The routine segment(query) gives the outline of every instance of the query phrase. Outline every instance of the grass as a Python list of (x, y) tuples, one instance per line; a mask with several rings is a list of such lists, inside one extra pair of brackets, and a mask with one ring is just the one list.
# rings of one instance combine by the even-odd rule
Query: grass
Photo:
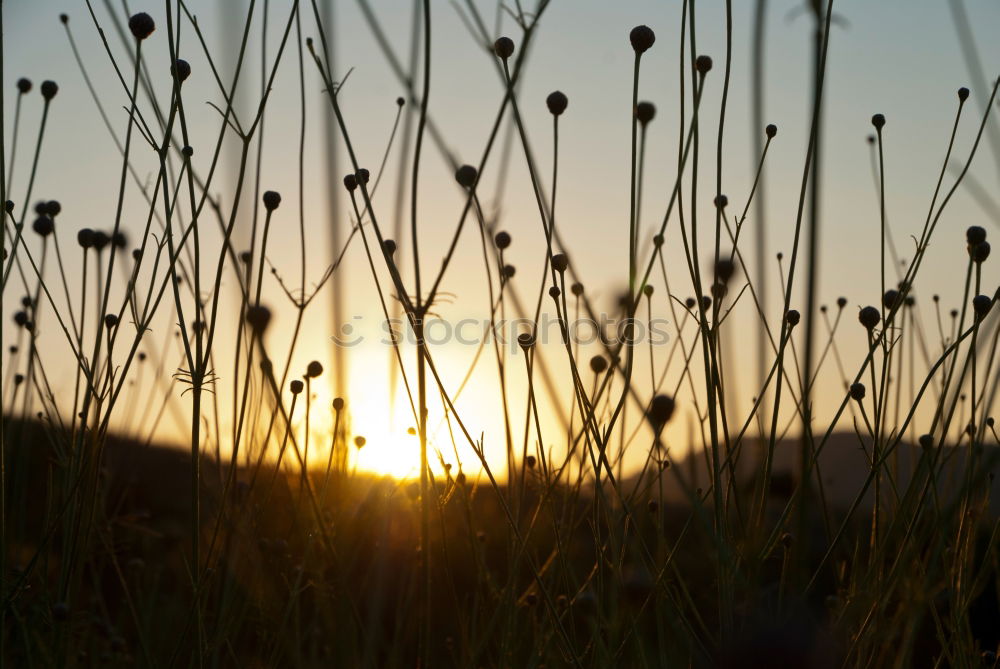
[[(663, 219), (643, 221), (655, 107), (641, 96), (650, 85), (643, 54), (665, 46), (646, 25), (607, 40), (610, 48), (633, 54), (630, 133), (625, 290), (613, 313), (619, 332), (582, 347), (572, 328), (582, 315), (597, 321), (601, 310), (560, 215), (560, 119), (574, 113), (573, 101), (557, 91), (546, 98), (552, 129), (530, 128), (521, 85), (550, 3), (498, 5), (493, 28), (472, 0), (454, 6), (497, 79), (497, 111), (475, 166), (454, 159), (433, 113), (435, 2), (415, 1), (409, 58), (402, 59), (366, 0), (361, 13), (403, 91), (384, 154), (366, 156), (345, 112), (352, 104), (349, 75), (332, 66), (333, 23), (315, 2), (249, 2), (230, 67), (222, 68), (194, 13), (180, 0), (126, 17), (108, 1), (100, 15), (88, 0), (85, 27), (98, 35), (108, 60), (98, 64), (81, 57), (69, 17), (60, 17), (77, 67), (121, 157), (107, 231), (79, 228), (56, 200), (33, 202), (51, 105), (66, 104), (54, 82), (17, 84), (11, 137), (0, 134), (4, 264), (1, 312), (16, 314), (2, 331), (0, 574), (0, 659), (9, 666), (620, 666), (995, 667), (999, 638), (998, 521), (992, 499), (999, 440), (991, 414), (998, 384), (996, 293), (987, 280), (991, 250), (985, 229), (972, 224), (962, 238), (940, 229), (985, 140), (993, 141), (997, 84), (979, 91), (984, 113), (970, 119), (963, 87), (926, 218), (914, 232), (912, 258), (901, 258), (893, 241), (886, 181), (893, 141), (891, 121), (875, 113), (871, 143), (880, 240), (875, 305), (819, 304), (820, 160), (833, 2), (813, 4), (816, 33), (809, 131), (798, 187), (767, 193), (795, 203), (790, 248), (777, 256), (780, 304), (761, 234), (750, 252), (744, 233), (762, 220), (769, 149), (783, 139), (755, 97), (752, 185), (744, 196), (723, 192), (732, 169), (726, 137), (733, 120), (733, 2), (725, 1), (725, 54), (699, 52), (696, 2), (683, 0), (679, 13), (677, 166), (662, 189)], [(413, 340), (394, 333), (390, 352), (413, 423), (420, 474), (413, 480), (378, 479), (354, 466), (366, 439), (352, 427), (352, 396), (318, 407), (318, 387), (344, 382), (339, 362), (297, 364), (310, 343), (306, 315), (329, 295), (340, 314), (343, 296), (370, 279), (386, 321), (402, 314)], [(522, 318), (516, 345), (482, 340), (460, 386), (445, 371), (448, 349), (431, 343), (426, 327), (468, 267), (481, 267), (489, 325)], [(324, 100), (344, 173), (324, 175), (341, 245), (312, 284), (305, 209), (307, 106)], [(291, 71), (297, 78), (297, 194), (267, 190), (262, 175), (274, 83)], [(507, 188), (525, 189), (537, 213), (537, 295), (510, 263), (512, 240), (496, 210)], [(426, 181), (431, 150), (445, 157), (463, 203), (445, 245), (428, 244)], [(964, 288), (947, 323), (938, 295), (928, 304), (921, 285), (932, 244), (967, 247)], [(487, 436), (457, 401), (466, 386), (486, 385), (495, 368), (498, 395), (490, 408), (504, 434)], [(733, 338), (757, 357), (749, 411), (733, 401), (736, 375), (750, 372)], [(156, 446), (167, 413), (185, 423), (186, 452)], [(285, 277), (274, 237), (296, 235), (298, 276)], [(261, 98), (245, 104), (257, 35), (275, 34), (276, 44), (259, 39)], [(639, 336), (668, 313), (671, 340), (661, 348)], [(38, 91), (43, 97), (34, 147), (20, 137)], [(216, 86), (208, 113), (186, 92), (197, 79)], [(391, 167), (399, 169), (394, 206), (385, 204), (378, 185)], [(341, 271), (345, 256), (364, 252), (369, 278)], [(97, 90), (92, 71), (113, 70), (121, 90)], [(213, 123), (212, 140), (192, 149), (194, 133)], [(543, 318), (555, 318), (559, 341), (545, 341)], [(838, 394), (818, 397), (821, 378), (837, 380)], [(511, 163), (522, 164), (527, 183), (508, 183)], [(29, 170), (23, 192), (11, 192), (15, 170)], [(137, 221), (125, 200), (139, 196), (146, 214)], [(688, 451), (671, 450), (686, 419)], [(834, 408), (829, 423), (816, 421), (818, 402)], [(716, 177), (706, 190), (701, 168), (713, 161)], [(765, 2), (760, 1), (754, 35), (759, 49)], [(670, 264), (667, 253), (680, 248), (686, 262)], [(718, 93), (718, 114), (701, 106)], [(758, 55), (752, 78), (764, 80)], [(433, 437), (439, 419), (448, 439)]]

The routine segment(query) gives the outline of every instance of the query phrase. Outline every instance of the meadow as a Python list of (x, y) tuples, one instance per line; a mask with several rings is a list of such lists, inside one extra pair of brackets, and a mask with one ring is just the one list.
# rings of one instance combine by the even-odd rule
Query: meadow
[[(357, 26), (338, 18), (335, 2), (247, 0), (218, 33), (184, 0), (144, 3), (83, 0), (71, 14), (54, 12), (39, 39), (55, 52), (52, 79), (9, 78), (10, 51), (0, 42), (0, 201), (4, 201), (0, 350), (0, 665), (14, 667), (1000, 667), (999, 438), (993, 416), (1000, 380), (997, 283), (990, 243), (1000, 216), (988, 155), (1000, 157), (997, 81), (981, 61), (962, 1), (950, 5), (968, 82), (948, 82), (950, 116), (912, 138), (894, 135), (893, 118), (872, 107), (856, 129), (872, 174), (863, 239), (823, 212), (824, 187), (842, 180), (826, 130), (852, 123), (827, 112), (838, 31), (850, 25), (833, 0), (804, 3), (787, 17), (809, 24), (802, 138), (766, 118), (765, 0), (748, 12), (730, 0), (669, 2), (670, 32), (639, 23), (625, 31), (597, 28), (597, 43), (557, 64), (535, 59), (558, 22), (546, 23), (554, 1), (357, 3)], [(584, 69), (610, 51), (620, 85), (592, 93), (618, 111), (607, 118), (558, 89), (535, 96), (534, 71)], [(581, 157), (575, 114), (600, 120), (621, 153)], [(936, 163), (897, 191), (905, 144), (933, 147)], [(394, 83), (372, 99), (366, 78), (377, 60)], [(595, 183), (617, 210), (580, 215)], [(830, 263), (858, 295), (840, 297), (820, 265)], [(442, 48), (448, 73), (477, 68), (467, 83), (440, 76)], [(0, 0), (0, 36), (12, 32), (10, 3)], [(368, 49), (336, 49), (365, 31)]]

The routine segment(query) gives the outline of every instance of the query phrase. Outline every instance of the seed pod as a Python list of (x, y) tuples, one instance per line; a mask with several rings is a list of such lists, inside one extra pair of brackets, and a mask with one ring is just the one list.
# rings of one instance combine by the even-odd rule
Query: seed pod
[(633, 28), (630, 32), (629, 37), (631, 45), (636, 53), (641, 54), (651, 48), (655, 41), (655, 34), (652, 29), (645, 25), (640, 25)]
[(989, 242), (984, 241), (969, 249), (970, 256), (974, 263), (981, 264), (989, 257), (991, 249)]
[(980, 226), (973, 225), (966, 229), (966, 234), (967, 244), (970, 246), (978, 245), (986, 240), (986, 230)]
[(323, 365), (319, 362), (314, 360), (308, 363), (307, 367), (306, 376), (310, 378), (314, 378), (318, 377), (322, 374), (323, 370)]
[(839, 297), (837, 300), (837, 306), (841, 309), (845, 307), (847, 303), (847, 299), (844, 297)]
[(20, 94), (27, 94), (32, 88), (32, 82), (28, 79), (23, 77), (18, 79), (17, 84), (17, 88)]
[(960, 102), (964, 102), (969, 96), (969, 89), (965, 87), (958, 88), (958, 97)]
[(478, 173), (475, 167), (465, 164), (458, 168), (455, 174), (456, 181), (462, 186), (466, 188), (472, 188), (476, 181)]
[(343, 178), (343, 182), (345, 187), (349, 192), (353, 192), (357, 187), (357, 180), (355, 174), (348, 174)]
[(860, 402), (866, 395), (866, 386), (862, 383), (858, 382), (851, 385), (849, 391), (850, 397), (854, 400)]
[(720, 208), (724, 209), (728, 204), (728, 198), (725, 194), (721, 194), (713, 199), (713, 203), (716, 208)]
[(32, 226), (34, 232), (43, 237), (46, 237), (54, 231), (54, 222), (49, 216), (41, 216), (36, 218)]
[(600, 355), (594, 355), (590, 361), (590, 369), (596, 374), (600, 374), (606, 371), (608, 364), (606, 359)]
[(144, 12), (140, 12), (131, 16), (128, 22), (128, 26), (134, 37), (138, 40), (143, 40), (149, 37), (155, 31), (155, 23), (151, 16)]
[(23, 327), (28, 323), (29, 319), (27, 313), (23, 311), (18, 311), (14, 313), (13, 319), (16, 325)]
[(636, 118), (640, 124), (645, 125), (652, 121), (655, 117), (656, 111), (656, 107), (652, 102), (646, 101), (638, 102), (635, 112)]
[(267, 307), (256, 305), (248, 309), (246, 315), (246, 320), (249, 326), (258, 334), (262, 333), (267, 327), (271, 319), (271, 312)]
[(715, 269), (716, 275), (721, 282), (728, 283), (735, 271), (735, 265), (731, 260), (723, 258), (717, 261)]
[(551, 286), (548, 291), (548, 294), (553, 298), (558, 298), (561, 294), (560, 289), (556, 286)]
[(550, 112), (554, 116), (558, 116), (564, 113), (568, 105), (568, 97), (560, 91), (554, 91), (547, 96), (546, 100), (546, 104)]
[(40, 88), (43, 98), (48, 101), (55, 97), (59, 89), (55, 81), (47, 80), (42, 83)]
[(777, 133), (777, 126), (774, 124), (768, 124), (765, 129), (765, 133), (768, 138), (774, 138)]
[(281, 197), (279, 193), (270, 190), (263, 193), (262, 200), (266, 210), (271, 211), (277, 209), (281, 201)]
[(713, 62), (710, 56), (704, 55), (699, 55), (696, 59), (695, 64), (695, 68), (698, 73), (703, 76), (709, 72), (712, 68)]
[(118, 323), (118, 318), (116, 314), (110, 313), (105, 315), (104, 320), (105, 326), (109, 329), (114, 328)]
[(186, 60), (178, 59), (170, 66), (170, 71), (171, 75), (177, 78), (180, 83), (184, 81), (191, 75), (191, 66)]
[(696, 299), (692, 297), (689, 297), (685, 299), (685, 304), (688, 309), (691, 309), (695, 307), (697, 303)]
[(382, 244), (382, 247), (386, 255), (392, 256), (395, 252), (397, 248), (395, 241), (391, 239), (385, 239)]
[(883, 297), (883, 304), (885, 308), (890, 310), (897, 306), (900, 298), (900, 294), (897, 290), (891, 289), (886, 291)]
[(657, 431), (658, 431), (669, 421), (673, 414), (675, 409), (675, 402), (673, 398), (665, 394), (661, 394), (654, 397), (647, 412), (647, 417)]
[(867, 306), (859, 311), (859, 321), (867, 330), (871, 331), (881, 321), (881, 315), (878, 309), (872, 306)]
[(504, 265), (503, 271), (503, 275), (505, 279), (510, 279), (514, 277), (516, 272), (516, 268), (512, 265)]
[(290, 381), (290, 391), (294, 394), (299, 394), (304, 390), (304, 385), (302, 381), (298, 379)]
[(647, 284), (643, 286), (643, 293), (648, 299), (652, 296), (654, 292), (654, 288), (651, 284)]
[(565, 272), (568, 267), (568, 259), (565, 254), (559, 253), (561, 254), (555, 254), (552, 258), (552, 266), (554, 270), (560, 273)]
[(992, 300), (988, 297), (984, 295), (977, 295), (972, 301), (973, 308), (976, 315), (980, 320), (988, 314), (992, 307)]
[(496, 246), (500, 249), (505, 249), (509, 247), (511, 242), (511, 237), (506, 231), (501, 231), (496, 234), (494, 239)]
[(342, 397), (335, 397), (332, 403), (333, 409), (339, 412), (343, 410), (345, 403)]
[(181, 150), (182, 155), (187, 158), (193, 157), (193, 149), (190, 145), (185, 145)]
[(45, 209), (44, 213), (49, 216), (53, 218), (57, 216), (61, 213), (61, 203), (55, 200), (51, 200), (45, 203)]
[(6, 213), (10, 214), (13, 213), (14, 207), (15, 206), (13, 201), (11, 200), (6, 200), (4, 204), (4, 208), (6, 212)]
[(124, 249), (128, 244), (127, 236), (122, 232), (114, 232), (111, 238), (112, 245), (118, 249)]
[(574, 282), (571, 287), (571, 292), (574, 296), (578, 297), (582, 295), (584, 291), (584, 286), (578, 282)]
[(530, 333), (523, 333), (517, 336), (517, 340), (519, 345), (523, 349), (527, 349), (531, 347), (535, 344), (535, 338), (534, 334)]
[(370, 177), (369, 169), (364, 168), (359, 168), (357, 175), (357, 180), (359, 185), (365, 184), (369, 183)]
[(786, 322), (792, 327), (796, 326), (800, 321), (801, 315), (797, 310), (791, 309), (786, 312), (785, 317)]
[(871, 120), (872, 125), (879, 131), (884, 127), (886, 121), (883, 114), (878, 113), (873, 116)]
[(515, 46), (513, 40), (506, 36), (502, 36), (495, 41), (494, 46), (494, 51), (495, 55), (504, 60), (506, 60), (513, 54)]

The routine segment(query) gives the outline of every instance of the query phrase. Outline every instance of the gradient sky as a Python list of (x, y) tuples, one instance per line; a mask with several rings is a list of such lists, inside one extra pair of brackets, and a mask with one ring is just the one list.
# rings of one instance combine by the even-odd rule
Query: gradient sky
[[(868, 143), (872, 113), (885, 114), (886, 207), (894, 241), (906, 259), (923, 225), (957, 107), (956, 90), (963, 85), (973, 89), (957, 138), (955, 158), (965, 160), (1000, 60), (1000, 5), (984, 0), (964, 2), (987, 81), (976, 80), (965, 62), (949, 3), (926, 0), (836, 1), (826, 94), (822, 194), (820, 293), (823, 303), (848, 297), (848, 326), (837, 342), (852, 374), (865, 341), (853, 318), (857, 307), (879, 302), (879, 212)], [(571, 262), (597, 303), (609, 310), (626, 277), (632, 55), (627, 31), (642, 22), (656, 30), (657, 42), (642, 60), (640, 98), (654, 101), (659, 111), (649, 130), (642, 221), (646, 240), (660, 220), (676, 174), (680, 2), (553, 0), (537, 32), (519, 100), (546, 189), (551, 188), (551, 120), (543, 100), (555, 88), (569, 96), (569, 109), (560, 121), (558, 221)], [(9, 153), (16, 78), (53, 79), (60, 84), (42, 154), (34, 197), (57, 198), (64, 204), (58, 235), (70, 246), (77, 227), (111, 227), (121, 161), (86, 89), (57, 16), (66, 11), (90, 75), (120, 136), (125, 129), (125, 98), (84, 2), (9, 0), (4, 7), (4, 119)], [(766, 220), (748, 219), (741, 248), (751, 255), (758, 230), (766, 228), (771, 256), (771, 318), (779, 314), (775, 252), (790, 250), (809, 123), (812, 18), (801, 1), (768, 2), (765, 120), (780, 127), (767, 159)], [(432, 77), (429, 111), (459, 161), (478, 163), (503, 92), (493, 56), (466, 31), (452, 3), (432, 1)], [(402, 401), (386, 420), (389, 349), (376, 342), (380, 312), (361, 245), (355, 243), (334, 279), (346, 282), (344, 313), (369, 342), (350, 351), (347, 396), (357, 434), (375, 435), (363, 454), (374, 468), (389, 460), (412, 465), (415, 446), (397, 438), (412, 422)], [(361, 163), (374, 172), (383, 154), (402, 91), (354, 1), (338, 1), (334, 7), (333, 40), (337, 78), (352, 70), (340, 98)], [(283, 196), (267, 255), (284, 279), (298, 285), (300, 244), (297, 201), (300, 118), (298, 53), (292, 41), (278, 73), (266, 116), (261, 188), (280, 191)], [(745, 204), (755, 168), (750, 111), (752, 1), (733, 2), (732, 74), (723, 151), (723, 188), (736, 212)], [(323, 120), (328, 108), (319, 75), (305, 56), (306, 136), (303, 157), (307, 284), (318, 280), (331, 260), (331, 222), (326, 211), (327, 184)], [(973, 223), (992, 229), (1000, 220), (962, 187), (941, 222), (914, 293), (921, 305), (940, 292), (944, 307), (958, 306), (966, 263), (963, 230)], [(508, 255), (522, 296), (534, 303), (545, 245), (519, 143), (514, 143), (503, 202), (486, 197), (487, 208), (501, 207), (501, 226), (515, 238)], [(707, 83), (698, 209), (700, 221), (711, 221), (716, 167), (714, 158), (726, 33), (723, 1), (705, 1), (697, 3), (697, 50), (716, 59)], [(425, 277), (436, 270), (461, 211), (462, 195), (433, 144), (426, 144), (420, 186), (420, 246)], [(220, 118), (205, 101), (221, 102), (204, 55), (187, 24), (183, 25), (181, 52), (195, 72), (185, 87), (196, 165), (205, 172)], [(455, 296), (440, 314), (448, 319), (488, 316), (479, 238), (469, 225), (442, 288)], [(190, 2), (224, 79), (231, 73), (247, 1)], [(489, 454), (502, 446), (493, 357), (487, 354), (457, 405), (474, 436), (485, 432)], [(733, 364), (732, 393), (742, 422), (752, 389), (754, 317), (746, 300), (735, 311), (727, 353)], [(332, 365), (330, 336), (334, 334), (328, 286), (310, 309), (292, 370), (315, 358)], [(130, 9), (150, 12), (160, 27), (143, 49), (162, 102), (170, 86), (163, 3), (131, 2)], [(395, 52), (406, 62), (413, 2), (382, 0), (371, 3)], [(28, 154), (37, 129), (41, 98), (35, 93), (24, 101), (12, 199), (19, 200), (26, 184)], [(241, 81), (240, 117), (250, 117), (260, 96), (260, 14), (251, 29), (249, 70)], [(998, 202), (1000, 144), (989, 132), (969, 175)], [(675, 216), (667, 230), (667, 260), (673, 291), (681, 299), (691, 294)], [(397, 140), (375, 204), (384, 226), (391, 223), (400, 144)], [(279, 352), (289, 339), (291, 314), (273, 280), (264, 289), (279, 318), (268, 343)], [(476, 348), (449, 345), (438, 359), (451, 388), (459, 384)], [(831, 366), (818, 382), (817, 416), (821, 425), (840, 397), (840, 377)], [(258, 12), (268, 6), (268, 55), (273, 57), (291, 2), (257, 2)], [(232, 198), (235, 142), (229, 143), (223, 175), (212, 188), (227, 204)], [(138, 232), (145, 210), (130, 183), (124, 228)], [(127, 62), (102, 1), (92, 2), (119, 62)], [(673, 448), (685, 450), (690, 406), (667, 434)], [(134, 160), (139, 173), (155, 178), (156, 158), (146, 146)], [(493, 154), (480, 191), (493, 194), (500, 154)], [(8, 313), (19, 289), (5, 295), (4, 340), (13, 334)], [(568, 373), (555, 342), (549, 357), (558, 378)], [(505, 14), (497, 34), (510, 34), (520, 46), (520, 32)], [(311, 12), (303, 14), (302, 37), (318, 36)], [(240, 245), (248, 243), (249, 208), (236, 229)], [(495, 5), (475, 2), (492, 29)], [(333, 389), (320, 386), (316, 400), (328, 408)], [(160, 432), (167, 441), (178, 436), (169, 417)], [(983, 284), (996, 286), (995, 266), (986, 265)], [(701, 260), (707, 268), (711, 248), (706, 230)], [(409, 267), (411, 247), (401, 238), (399, 251)], [(512, 393), (519, 408), (523, 383), (516, 380)], [(59, 342), (52, 322), (41, 336)], [(56, 342), (48, 356), (65, 364)], [(339, 174), (349, 169), (341, 152)], [(664, 301), (657, 313), (670, 315)], [(162, 341), (163, 329), (148, 344)]]

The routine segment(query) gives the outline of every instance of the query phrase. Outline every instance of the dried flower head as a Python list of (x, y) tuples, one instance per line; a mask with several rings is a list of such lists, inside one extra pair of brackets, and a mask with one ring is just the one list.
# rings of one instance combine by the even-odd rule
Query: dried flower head
[(877, 326), (881, 319), (881, 315), (878, 309), (872, 306), (867, 306), (859, 311), (859, 321), (869, 332)]
[(323, 365), (319, 362), (314, 360), (308, 363), (306, 373), (307, 378), (314, 378), (318, 377), (322, 374), (323, 370)]
[(634, 50), (637, 54), (641, 54), (651, 48), (655, 41), (655, 34), (652, 29), (645, 25), (640, 25), (633, 28), (630, 32), (629, 36), (630, 42)]
[(972, 305), (977, 318), (982, 319), (988, 314), (992, 307), (992, 299), (984, 295), (980, 294), (973, 298)]
[(596, 374), (600, 374), (607, 370), (608, 364), (606, 359), (600, 355), (596, 355), (591, 358), (589, 365), (592, 371)]
[(302, 392), (304, 388), (304, 385), (302, 381), (298, 379), (290, 381), (290, 391), (294, 394), (298, 394)]
[(176, 59), (169, 69), (172, 76), (176, 77), (179, 82), (183, 82), (191, 75), (191, 66), (186, 60), (180, 59)]
[(270, 190), (263, 193), (262, 200), (266, 210), (270, 212), (278, 208), (281, 201), (281, 197), (279, 193)]
[(494, 46), (494, 51), (495, 55), (504, 60), (508, 59), (513, 54), (515, 46), (513, 40), (506, 36), (502, 36), (495, 41)]
[(579, 282), (574, 282), (571, 287), (571, 292), (574, 296), (578, 297), (582, 295), (584, 291), (584, 286)]
[(511, 237), (508, 233), (504, 231), (500, 231), (495, 235), (494, 239), (496, 246), (500, 249), (505, 249), (509, 247), (511, 242)]
[(349, 192), (353, 192), (357, 187), (357, 180), (355, 174), (348, 174), (343, 178), (343, 182), (345, 187)]
[(560, 253), (556, 254), (552, 257), (552, 266), (554, 270), (560, 273), (565, 272), (568, 267), (568, 257), (564, 254)]
[(765, 133), (768, 138), (774, 138), (777, 133), (777, 126), (774, 124), (768, 124), (765, 129)]
[(133, 35), (138, 40), (143, 40), (149, 37), (155, 31), (155, 23), (151, 16), (144, 12), (140, 12), (130, 17), (128, 24), (129, 29)]
[(646, 101), (642, 101), (637, 104), (635, 112), (636, 118), (641, 125), (646, 125), (654, 119), (656, 114), (656, 107), (652, 102)]
[(965, 87), (958, 88), (958, 97), (961, 103), (968, 99), (970, 93), (969, 89)]
[(695, 64), (695, 68), (698, 73), (703, 76), (709, 72), (712, 68), (713, 62), (711, 57), (707, 55), (699, 55), (696, 59)]
[(884, 127), (886, 120), (883, 114), (879, 113), (872, 116), (871, 122), (878, 132)]
[(527, 349), (531, 347), (535, 344), (535, 335), (532, 333), (526, 333), (519, 334), (517, 338), (518, 343), (523, 349)]
[(647, 418), (658, 432), (670, 419), (675, 411), (675, 402), (673, 398), (665, 394), (659, 394), (653, 398), (647, 411)]
[(991, 249), (989, 242), (984, 241), (969, 249), (970, 256), (975, 263), (980, 264), (984, 262), (989, 257)]
[(382, 245), (382, 247), (385, 254), (391, 256), (394, 254), (397, 249), (397, 246), (395, 241), (391, 239), (384, 239)]
[(50, 217), (42, 215), (36, 218), (31, 228), (39, 235), (43, 237), (46, 237), (54, 232), (54, 222)]
[(253, 331), (259, 334), (263, 332), (267, 327), (271, 319), (271, 312), (267, 307), (259, 305), (248, 307), (246, 315), (246, 321)]
[(32, 88), (32, 82), (28, 79), (23, 77), (18, 79), (17, 84), (16, 83), (19, 94), (27, 94)]
[(850, 398), (856, 401), (860, 401), (865, 398), (866, 394), (866, 386), (862, 383), (858, 382), (851, 385), (849, 390)]
[(546, 100), (546, 104), (551, 114), (558, 116), (564, 113), (568, 105), (568, 97), (560, 91), (554, 91), (547, 96)]
[(456, 169), (455, 178), (458, 183), (465, 188), (472, 188), (476, 181), (478, 174), (476, 168), (470, 165), (465, 164)]
[(345, 405), (345, 401), (341, 397), (337, 397), (333, 399), (332, 405), (333, 409), (339, 412), (343, 410)]
[(789, 326), (792, 327), (796, 326), (800, 321), (801, 315), (797, 310), (791, 309), (785, 313), (785, 319)]
[(40, 88), (43, 98), (47, 101), (49, 101), (57, 95), (59, 88), (55, 81), (48, 80), (44, 80)]

